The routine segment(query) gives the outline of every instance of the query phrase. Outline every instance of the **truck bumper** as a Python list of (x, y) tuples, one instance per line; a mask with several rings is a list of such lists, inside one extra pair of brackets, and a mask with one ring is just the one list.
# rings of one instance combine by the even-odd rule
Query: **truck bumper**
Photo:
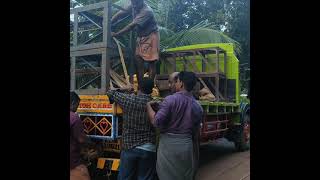
[(97, 168), (102, 170), (107, 169), (105, 170), (119, 171), (120, 159), (108, 158), (98, 158), (97, 167)]

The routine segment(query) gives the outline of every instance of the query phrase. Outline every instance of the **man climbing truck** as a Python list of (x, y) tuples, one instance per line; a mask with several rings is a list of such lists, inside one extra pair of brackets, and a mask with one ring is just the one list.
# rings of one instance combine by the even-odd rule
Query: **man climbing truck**
[(146, 4), (145, 4), (144, 0), (131, 0), (131, 5), (124, 10), (120, 11), (113, 16), (110, 23), (114, 23), (119, 18), (131, 13), (133, 17), (133, 21), (121, 30), (117, 32), (112, 32), (111, 35), (115, 37), (119, 36), (135, 28), (137, 32), (138, 37), (136, 41), (135, 62), (135, 66), (137, 74), (138, 86), (140, 90), (140, 85), (144, 74), (144, 62), (148, 62), (149, 70), (148, 72), (150, 76), (150, 78), (154, 79), (156, 71), (156, 62), (159, 58), (159, 34), (157, 25), (152, 9)]
[[(71, 39), (70, 56), (70, 72), (71, 76), (70, 83), (71, 90), (79, 94), (81, 100), (77, 112), (82, 120), (85, 132), (90, 139), (96, 143), (96, 148), (83, 150), (92, 180), (101, 176), (116, 176), (119, 169), (120, 160), (123, 113), (119, 105), (115, 103), (111, 104), (106, 93), (111, 87), (120, 88), (128, 85), (125, 62), (131, 55), (126, 47), (113, 45), (115, 41), (111, 41), (111, 1), (107, 1), (76, 8), (70, 10)], [(160, 100), (170, 94), (168, 83), (169, 73), (180, 71), (191, 71), (195, 73), (198, 80), (196, 89), (206, 89), (206, 94), (211, 94), (210, 98), (196, 97), (204, 111), (203, 121), (200, 133), (200, 145), (212, 142), (219, 138), (225, 137), (229, 140), (234, 142), (237, 150), (242, 151), (249, 148), (250, 134), (250, 109), (249, 102), (240, 102), (239, 85), (239, 62), (234, 53), (233, 44), (227, 43), (219, 43), (215, 44), (200, 44), (169, 49), (160, 54), (160, 71), (156, 73), (155, 82), (160, 97), (152, 97)]]

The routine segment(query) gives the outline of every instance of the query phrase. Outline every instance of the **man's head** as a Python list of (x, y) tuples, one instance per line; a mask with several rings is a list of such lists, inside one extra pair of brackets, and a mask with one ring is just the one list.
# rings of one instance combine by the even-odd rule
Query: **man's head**
[(80, 98), (75, 92), (71, 92), (70, 95), (70, 111), (75, 112), (76, 112), (80, 102)]
[(144, 77), (142, 81), (141, 89), (142, 93), (147, 94), (151, 94), (153, 90), (154, 85), (154, 81), (150, 78), (146, 77)]
[(197, 79), (195, 75), (195, 73), (186, 71), (181, 71), (178, 75), (178, 79), (175, 85), (177, 90), (178, 91), (185, 90), (189, 92), (191, 92), (195, 85), (197, 81)]
[(145, 0), (131, 0), (131, 4), (133, 9), (138, 10), (139, 10), (143, 7), (144, 1)]
[(175, 84), (177, 81), (179, 72), (173, 72), (173, 73), (169, 75), (169, 84), (168, 84), (170, 89), (172, 93), (175, 93), (177, 91), (175, 85)]

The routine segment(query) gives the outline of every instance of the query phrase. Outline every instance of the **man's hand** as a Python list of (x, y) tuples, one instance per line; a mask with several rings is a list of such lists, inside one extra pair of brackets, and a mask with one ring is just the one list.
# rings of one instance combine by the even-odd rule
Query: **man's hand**
[(118, 90), (120, 88), (110, 87), (110, 90)]
[(129, 91), (130, 92), (134, 91), (134, 89), (132, 84), (129, 84), (121, 88), (120, 89), (120, 90), (125, 91)]
[(112, 32), (111, 31), (111, 36), (114, 37), (118, 36), (118, 33)]
[(153, 100), (149, 102), (148, 102), (151, 106), (156, 105), (158, 105), (162, 102), (158, 100)]
[(148, 102), (148, 103), (156, 113), (159, 109), (160, 101), (152, 101)]
[(148, 118), (151, 124), (154, 125), (155, 123), (155, 116), (154, 118), (155, 114), (155, 111), (152, 106), (152, 105), (156, 104), (155, 101), (152, 101), (148, 102), (146, 106), (147, 110)]

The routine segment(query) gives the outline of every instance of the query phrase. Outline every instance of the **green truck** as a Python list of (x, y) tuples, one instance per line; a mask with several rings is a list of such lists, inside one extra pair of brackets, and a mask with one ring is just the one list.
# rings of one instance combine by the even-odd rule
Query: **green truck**
[(195, 72), (199, 80), (198, 89), (207, 88), (215, 95), (216, 99), (214, 102), (202, 99), (197, 100), (202, 106), (205, 113), (201, 131), (201, 144), (205, 144), (216, 139), (224, 137), (234, 142), (237, 150), (242, 151), (249, 149), (250, 131), (250, 102), (248, 98), (244, 97), (240, 97), (239, 66), (239, 62), (234, 53), (233, 44), (229, 43), (219, 43), (215, 44), (200, 44), (169, 49), (162, 53), (161, 58), (160, 73), (156, 76), (158, 88), (165, 93), (165, 91), (169, 88), (165, 86), (169, 74), (175, 71), (180, 71), (185, 70)]

